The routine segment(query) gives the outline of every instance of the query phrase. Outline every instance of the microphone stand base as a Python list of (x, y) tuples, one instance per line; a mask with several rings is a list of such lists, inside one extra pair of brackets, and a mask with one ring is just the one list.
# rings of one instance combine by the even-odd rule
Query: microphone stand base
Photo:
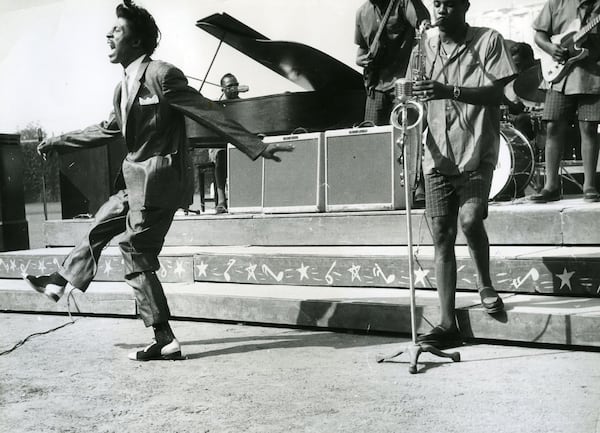
[(394, 354), (387, 356), (378, 355), (376, 361), (379, 363), (390, 361), (393, 359), (406, 352), (409, 356), (409, 373), (412, 374), (418, 373), (418, 369), (417, 366), (419, 357), (421, 353), (427, 352), (443, 358), (449, 358), (454, 362), (460, 362), (461, 357), (459, 352), (445, 352), (427, 343), (410, 343), (394, 353)]

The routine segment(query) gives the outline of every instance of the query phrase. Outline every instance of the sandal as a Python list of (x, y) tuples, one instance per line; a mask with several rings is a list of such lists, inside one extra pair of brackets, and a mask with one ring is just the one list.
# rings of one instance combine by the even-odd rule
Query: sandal
[(478, 290), (481, 299), (481, 303), (485, 309), (488, 314), (492, 314), (497, 313), (504, 310), (504, 305), (502, 299), (498, 294), (493, 287), (487, 286), (489, 287), (484, 287)]

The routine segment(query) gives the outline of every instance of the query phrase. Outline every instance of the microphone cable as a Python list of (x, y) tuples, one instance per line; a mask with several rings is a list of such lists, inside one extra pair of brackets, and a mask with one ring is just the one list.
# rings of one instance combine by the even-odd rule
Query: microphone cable
[(76, 309), (78, 313), (80, 310), (77, 304), (72, 294), (74, 289), (71, 289), (67, 295), (67, 312), (70, 320), (56, 327), (49, 329), (45, 331), (32, 333), (15, 344), (10, 348), (1, 352), (0, 351), (0, 356), (6, 355), (14, 351), (25, 344), (26, 342), (35, 337), (38, 336), (46, 335), (61, 329), (76, 322), (72, 315), (71, 308), (71, 298)]

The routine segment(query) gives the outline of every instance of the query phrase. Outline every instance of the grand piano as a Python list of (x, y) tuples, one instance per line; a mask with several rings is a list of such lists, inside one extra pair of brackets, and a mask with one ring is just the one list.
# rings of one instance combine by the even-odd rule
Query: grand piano
[[(351, 127), (363, 121), (365, 93), (361, 74), (345, 64), (314, 48), (297, 42), (273, 41), (227, 14), (223, 13), (211, 15), (196, 22), (196, 26), (306, 90), (301, 92), (293, 92), (222, 102), (228, 115), (256, 134), (273, 135), (288, 134), (301, 127), (309, 132)], [(111, 146), (78, 151), (60, 156), (60, 174), (62, 217), (66, 219), (81, 215), (93, 215), (114, 191), (113, 184), (126, 150), (121, 146)], [(196, 148), (225, 147), (227, 143), (212, 131), (195, 122), (187, 120), (187, 128), (191, 146)], [(90, 182), (90, 177), (97, 181)]]
[[(312, 47), (296, 42), (272, 40), (229, 15), (225, 13), (217, 13), (197, 21), (196, 26), (304, 89), (305, 91), (284, 93), (222, 102), (228, 115), (242, 124), (250, 131), (257, 134), (274, 135), (288, 134), (298, 128), (302, 128), (309, 132), (352, 127), (363, 120), (365, 95), (362, 75), (354, 69), (334, 58)], [(195, 122), (188, 121), (188, 136), (192, 145), (201, 147), (224, 146), (223, 140), (212, 132)]]

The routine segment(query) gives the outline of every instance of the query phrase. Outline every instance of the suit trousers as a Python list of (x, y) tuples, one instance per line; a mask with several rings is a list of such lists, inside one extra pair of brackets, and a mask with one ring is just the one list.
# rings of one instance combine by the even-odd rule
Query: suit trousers
[(119, 245), (124, 261), (124, 280), (133, 288), (141, 318), (146, 326), (150, 326), (168, 321), (170, 312), (162, 286), (155, 273), (160, 267), (158, 256), (164, 243), (164, 239), (171, 225), (176, 209), (148, 208), (137, 210), (130, 209), (126, 190), (121, 190), (111, 197), (98, 211), (93, 225), (87, 234), (65, 259), (59, 272), (72, 286), (85, 292), (98, 270), (98, 261), (102, 251), (114, 237), (119, 236)]

